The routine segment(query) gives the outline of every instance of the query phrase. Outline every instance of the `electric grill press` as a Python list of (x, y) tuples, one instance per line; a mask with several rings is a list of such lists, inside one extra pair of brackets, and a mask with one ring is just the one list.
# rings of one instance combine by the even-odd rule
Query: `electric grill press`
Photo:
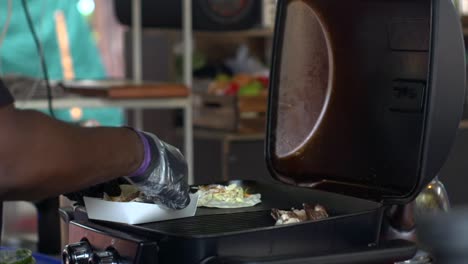
[[(243, 209), (199, 209), (195, 217), (133, 226), (92, 221), (77, 217), (70, 224), (70, 244), (63, 253), (67, 263), (110, 263), (390, 263), (397, 260), (410, 259), (416, 250), (412, 243), (400, 241), (381, 241), (380, 236), (385, 209), (392, 205), (403, 205), (411, 201), (436, 175), (447, 157), (458, 127), (464, 101), (465, 79), (465, 55), (459, 19), (450, 0), (279, 0), (270, 91), (266, 151), (267, 163), (273, 177), (279, 181), (275, 184), (238, 182), (251, 190), (262, 194), (262, 205)], [(305, 202), (322, 204), (332, 216), (325, 220), (276, 227), (270, 215), (271, 208), (287, 209)]]

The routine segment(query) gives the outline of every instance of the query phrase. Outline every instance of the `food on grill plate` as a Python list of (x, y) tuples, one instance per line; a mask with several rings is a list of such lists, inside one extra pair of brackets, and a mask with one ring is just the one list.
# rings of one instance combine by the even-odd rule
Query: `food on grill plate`
[(199, 198), (198, 203), (198, 207), (225, 208), (236, 208), (251, 207), (261, 202), (261, 194), (250, 194), (240, 186), (232, 184), (228, 186), (219, 185), (215, 185), (199, 186), (197, 191)]
[(112, 197), (105, 193), (103, 198), (105, 201), (122, 202), (144, 202), (144, 198), (136, 186), (132, 185), (120, 185), (121, 192), (120, 196)]
[(276, 221), (275, 225), (281, 225), (298, 223), (308, 221), (316, 221), (324, 219), (329, 217), (329, 216), (326, 210), (323, 206), (319, 205), (312, 206), (308, 204), (303, 204), (303, 209), (300, 210), (292, 208), (291, 211), (275, 209), (272, 209), (271, 215)]

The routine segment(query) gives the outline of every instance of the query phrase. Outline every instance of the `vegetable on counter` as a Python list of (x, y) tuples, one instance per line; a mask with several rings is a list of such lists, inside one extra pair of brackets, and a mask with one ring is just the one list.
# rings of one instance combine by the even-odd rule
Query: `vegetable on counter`
[(244, 86), (239, 89), (237, 94), (240, 96), (259, 96), (264, 89), (265, 89), (263, 85), (258, 81), (254, 81)]
[(19, 249), (15, 250), (9, 249), (3, 249), (1, 250), (0, 251), (0, 264), (35, 264), (36, 262), (33, 256), (31, 251), (26, 249)]
[(214, 81), (209, 85), (208, 92), (210, 94), (224, 96), (258, 96), (267, 93), (268, 85), (269, 81), (268, 77), (262, 76), (256, 76), (245, 74), (239, 74), (232, 77), (223, 74), (216, 77)]

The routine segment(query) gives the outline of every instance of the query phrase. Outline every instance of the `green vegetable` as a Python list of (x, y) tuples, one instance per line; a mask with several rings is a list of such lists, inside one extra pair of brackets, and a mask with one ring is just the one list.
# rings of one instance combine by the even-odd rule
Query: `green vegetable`
[(217, 76), (215, 80), (221, 82), (228, 82), (232, 79), (231, 78), (229, 75), (225, 74), (221, 74)]
[(0, 264), (36, 264), (35, 260), (32, 256), (32, 252), (29, 250), (23, 249), (19, 249), (17, 250), (0, 250)]
[(244, 86), (239, 89), (238, 94), (240, 96), (256, 96), (260, 95), (263, 89), (263, 85), (261, 82), (257, 81), (250, 83), (249, 84)]
[[(193, 70), (198, 70), (204, 67), (207, 63), (207, 61), (205, 57), (202, 53), (195, 51), (192, 56)], [(182, 76), (183, 68), (183, 56), (181, 55), (177, 55), (176, 57), (175, 64), (176, 72), (180, 78)]]
[(196, 70), (200, 69), (205, 66), (207, 62), (205, 57), (202, 53), (198, 52), (194, 52), (193, 57), (193, 69)]

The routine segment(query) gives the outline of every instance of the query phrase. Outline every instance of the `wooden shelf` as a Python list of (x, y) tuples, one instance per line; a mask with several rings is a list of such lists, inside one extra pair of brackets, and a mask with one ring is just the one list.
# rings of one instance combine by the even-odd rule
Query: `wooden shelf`
[[(273, 37), (273, 28), (253, 28), (248, 30), (228, 31), (201, 31), (193, 30), (195, 37), (236, 37), (243, 38), (252, 37), (250, 38), (259, 37), (257, 38), (264, 37)], [(144, 29), (145, 32), (165, 33), (174, 34), (179, 34), (181, 33), (179, 29)]]
[(468, 37), (468, 28), (463, 28), (463, 35), (466, 37)]
[[(143, 99), (132, 99), (118, 100), (96, 97), (64, 96), (66, 97), (54, 98), (53, 101), (53, 105), (55, 109), (64, 109), (76, 107), (89, 108), (97, 108), (116, 107), (132, 109), (185, 109), (191, 108), (191, 101), (190, 97), (173, 98)], [(45, 99), (34, 99), (25, 101), (21, 100), (15, 101), (15, 105), (19, 108), (26, 109), (45, 109), (48, 105), (48, 101)]]
[(468, 120), (466, 119), (465, 119), (461, 121), (459, 127), (461, 129), (468, 129)]
[(194, 34), (201, 37), (221, 36), (246, 37), (272, 37), (273, 35), (273, 29), (267, 28), (256, 28), (254, 29), (245, 30), (237, 31), (222, 31), (218, 32), (214, 31), (196, 31)]
[(194, 135), (196, 138), (211, 139), (224, 139), (228, 141), (257, 141), (264, 140), (265, 138), (265, 133), (240, 133), (224, 131), (216, 130), (211, 130), (200, 128), (196, 128), (194, 131)]
[(468, 17), (467, 15), (463, 15), (461, 18), (462, 25), (463, 29), (463, 33), (465, 37), (468, 37)]
[(468, 26), (468, 16), (467, 15), (463, 15), (461, 18), (462, 24), (464, 27), (467, 26)]

